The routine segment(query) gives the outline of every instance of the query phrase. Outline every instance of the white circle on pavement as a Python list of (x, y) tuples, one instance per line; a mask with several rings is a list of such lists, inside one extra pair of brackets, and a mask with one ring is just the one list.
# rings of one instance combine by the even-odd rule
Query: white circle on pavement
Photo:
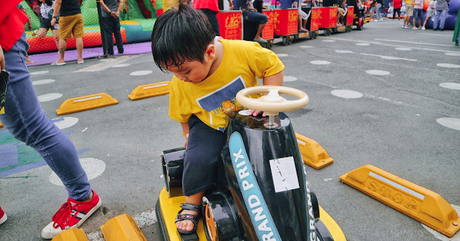
[(460, 118), (438, 118), (436, 121), (440, 124), (448, 128), (455, 129), (460, 131)]
[(152, 71), (148, 70), (145, 70), (141, 71), (135, 71), (129, 74), (132, 76), (138, 76), (147, 75), (152, 73)]
[(300, 46), (300, 48), (314, 48), (314, 46)]
[(287, 57), (288, 55), (289, 54), (285, 54), (281, 53), (276, 55), (279, 57)]
[(361, 46), (368, 46), (371, 44), (367, 43), (356, 43), (356, 45)]
[(78, 118), (72, 117), (64, 117), (62, 118), (54, 118), (53, 121), (56, 126), (61, 130), (67, 128), (74, 126), (77, 122), (78, 124)]
[(447, 68), (460, 68), (460, 65), (447, 63), (438, 63), (437, 66)]
[(331, 63), (332, 62), (321, 60), (315, 60), (310, 62), (311, 64), (320, 65), (326, 65)]
[(445, 53), (445, 55), (452, 56), (460, 56), (460, 52), (449, 52)]
[(34, 81), (31, 83), (34, 85), (42, 85), (52, 83), (56, 81), (53, 79), (42, 79), (44, 80), (40, 80)]
[(363, 96), (363, 94), (362, 93), (350, 90), (333, 90), (331, 93), (332, 95), (343, 98), (348, 99), (353, 99), (362, 98)]
[(400, 47), (402, 48), (395, 48), (396, 50), (403, 51), (410, 51), (413, 49), (409, 48), (404, 48)]
[(335, 50), (336, 53), (353, 53), (353, 51), (347, 50)]
[(130, 66), (132, 64), (126, 64), (128, 63), (124, 64), (120, 64), (111, 66), (112, 67), (118, 68)]
[[(97, 177), (103, 173), (105, 171), (106, 165), (104, 161), (94, 158), (83, 158), (79, 160), (89, 180), (91, 180)], [(58, 176), (57, 176), (53, 171), (49, 177), (50, 182), (54, 184), (59, 186), (63, 186), (63, 184)]]
[(49, 73), (49, 71), (43, 70), (45, 71), (40, 71), (32, 72), (29, 74), (34, 75), (39, 75)]
[(38, 96), (37, 95), (39, 102), (45, 102), (55, 100), (61, 98), (63, 95), (60, 93), (47, 93), (49, 94), (46, 94)]
[(440, 83), (439, 85), (442, 87), (449, 89), (460, 90), (460, 84), (458, 83), (446, 82), (448, 83)]
[(335, 40), (321, 40), (324, 42), (335, 42)]
[(391, 72), (381, 70), (367, 70), (366, 73), (373, 75), (380, 75), (378, 76), (389, 75), (390, 73)]
[(290, 82), (295, 81), (298, 79), (296, 77), (290, 76), (284, 76), (284, 78), (283, 82)]

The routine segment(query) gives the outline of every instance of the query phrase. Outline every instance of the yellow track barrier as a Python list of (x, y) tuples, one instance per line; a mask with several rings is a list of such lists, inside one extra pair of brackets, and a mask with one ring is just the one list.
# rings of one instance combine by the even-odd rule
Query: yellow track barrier
[(97, 94), (89, 95), (81, 97), (71, 98), (64, 101), (56, 111), (58, 115), (62, 115), (70, 113), (78, 112), (86, 110), (98, 108), (106, 106), (118, 104), (118, 101), (109, 95), (105, 93), (99, 93)]
[(170, 81), (164, 81), (166, 82), (153, 83), (155, 84), (142, 85), (135, 88), (128, 97), (128, 98), (132, 100), (136, 100), (146, 98), (162, 95), (169, 94)]
[(323, 148), (314, 140), (300, 134), (296, 133), (296, 136), (299, 148), (301, 152), (304, 163), (316, 169), (322, 168), (333, 163), (333, 160)]
[(2, 123), (0, 121), (0, 128), (3, 127), (4, 127)]
[(88, 241), (88, 239), (83, 229), (77, 228), (73, 228), (63, 231), (57, 235), (51, 240), (53, 241)]
[(102, 231), (105, 241), (147, 241), (147, 240), (141, 231), (132, 217), (127, 214), (123, 214), (113, 218), (109, 220), (103, 225), (100, 227)]
[(460, 219), (454, 208), (444, 199), (438, 194), (394, 175), (371, 165), (365, 165), (341, 176), (339, 180), (363, 192), (368, 195), (393, 208), (415, 219), (451, 238), (460, 228)]

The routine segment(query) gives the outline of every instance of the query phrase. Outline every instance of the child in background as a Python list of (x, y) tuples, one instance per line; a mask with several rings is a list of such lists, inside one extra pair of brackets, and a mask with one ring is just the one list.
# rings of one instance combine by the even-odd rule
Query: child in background
[[(25, 59), (26, 64), (32, 64), (36, 62), (34, 61), (29, 59), (29, 57), (27, 53), (26, 55), (26, 61)], [(27, 13), (23, 5), (21, 4), (23, 3), (21, 3), (17, 5), (18, 8), (27, 15)], [(29, 31), (32, 31), (32, 26), (29, 18), (27, 21), (27, 27)]]
[(425, 26), (429, 19), (433, 17), (435, 13), (436, 3), (436, 1), (435, 0), (431, 0), (428, 7), (426, 12), (426, 16), (425, 20), (423, 24), (422, 30), (426, 30)]
[(400, 20), (401, 16), (401, 10), (402, 4), (402, 0), (393, 0), (393, 21), (395, 18), (397, 12), (398, 16), (398, 20)]
[[(244, 88), (258, 85), (257, 78), (263, 79), (263, 85), (283, 85), (284, 66), (277, 56), (270, 50), (261, 47), (258, 43), (238, 40), (226, 40), (216, 36), (207, 18), (201, 12), (186, 5), (180, 4), (178, 8), (173, 8), (165, 12), (156, 20), (152, 34), (152, 52), (155, 64), (163, 71), (170, 72), (174, 74), (170, 87), (169, 106), (169, 116), (180, 123), (185, 140), (186, 150), (184, 160), (183, 183), (183, 191), (186, 203), (181, 204), (181, 208), (175, 221), (179, 234), (193, 234), (196, 230), (204, 192), (212, 186), (219, 177), (217, 173), (217, 163), (222, 161), (220, 154), (227, 140), (226, 130), (228, 122), (228, 116), (223, 112), (222, 103), (231, 102), (235, 107), (240, 105), (236, 102), (235, 97), (238, 91)], [(257, 116), (261, 111), (250, 111), (251, 115)], [(190, 40), (188, 44), (184, 44), (183, 39)]]

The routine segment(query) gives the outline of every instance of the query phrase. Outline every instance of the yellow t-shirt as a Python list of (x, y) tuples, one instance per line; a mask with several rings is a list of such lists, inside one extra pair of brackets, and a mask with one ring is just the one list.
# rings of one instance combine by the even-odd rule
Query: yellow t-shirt
[(237, 105), (235, 97), (238, 91), (247, 87), (257, 86), (258, 84), (256, 77), (262, 79), (267, 76), (271, 76), (280, 72), (284, 69), (284, 66), (275, 53), (270, 50), (263, 48), (258, 43), (246, 41), (218, 39), (223, 45), (224, 52), (222, 61), (214, 73), (201, 82), (197, 84), (182, 81), (174, 76), (170, 85), (169, 100), (169, 116), (173, 119), (180, 122), (187, 122), (192, 114), (196, 115), (202, 122), (217, 130), (224, 131), (228, 123), (228, 117), (223, 111), (222, 104), (232, 102), (231, 104)]

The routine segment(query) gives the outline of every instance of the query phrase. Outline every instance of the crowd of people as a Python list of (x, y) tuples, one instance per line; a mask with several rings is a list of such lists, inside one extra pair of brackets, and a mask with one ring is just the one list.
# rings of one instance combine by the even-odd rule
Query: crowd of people
[[(435, 31), (439, 30), (444, 32), (446, 18), (448, 9), (448, 4), (449, 0), (431, 0), (426, 8), (426, 12), (424, 9), (424, 1), (422, 0), (399, 0), (393, 0), (389, 5), (388, 12), (392, 12), (392, 20), (396, 19), (400, 20), (402, 17), (401, 11), (404, 13), (404, 19), (402, 27), (403, 28), (418, 30), (418, 29), (425, 30), (428, 22), (431, 18), (433, 22), (433, 30)], [(382, 0), (370, 0), (370, 7), (368, 13), (373, 21), (382, 21)], [(425, 19), (422, 19), (425, 11)]]

